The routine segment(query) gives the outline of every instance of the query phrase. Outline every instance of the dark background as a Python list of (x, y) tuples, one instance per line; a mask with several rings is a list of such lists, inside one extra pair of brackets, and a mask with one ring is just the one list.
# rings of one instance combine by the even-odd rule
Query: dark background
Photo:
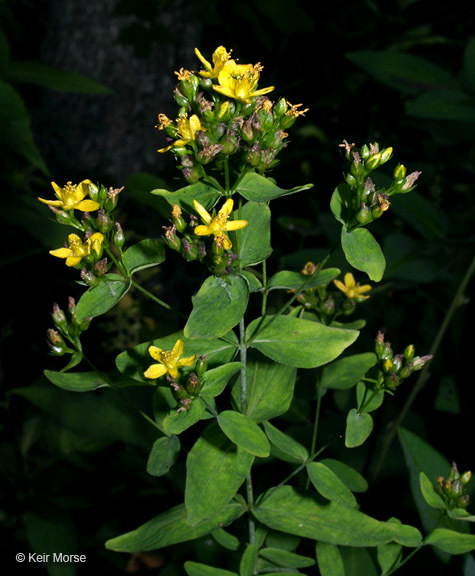
[[(50, 180), (61, 185), (89, 178), (109, 186), (126, 186), (121, 196), (121, 219), (129, 242), (161, 234), (168, 215), (147, 193), (155, 187), (178, 188), (184, 185), (171, 155), (156, 154), (165, 141), (155, 127), (158, 112), (174, 117), (175, 69), (198, 69), (194, 46), (209, 58), (221, 43), (243, 62), (263, 63), (260, 86), (276, 85), (275, 94), (311, 109), (290, 129), (290, 143), (273, 175), (282, 188), (313, 182), (313, 190), (273, 202), (273, 269), (284, 266), (297, 270), (308, 249), (325, 249), (338, 232), (328, 207), (332, 191), (341, 180), (344, 163), (338, 145), (345, 139), (358, 145), (371, 141), (394, 147), (395, 158), (411, 170), (422, 170), (417, 191), (420, 201), (404, 200), (370, 228), (387, 252), (388, 274), (361, 312), (369, 323), (360, 345), (370, 350), (377, 330), (384, 327), (396, 352), (413, 342), (419, 355), (428, 353), (454, 295), (473, 257), (473, 183), (475, 168), (475, 56), (466, 50), (473, 35), (475, 10), (458, 2), (405, 1), (393, 2), (329, 2), (158, 0), (99, 0), (88, 4), (77, 0), (5, 0), (0, 3), (0, 19), (5, 40), (0, 65), (3, 87), (0, 191), (2, 202), (0, 234), (2, 278), (4, 289), (0, 358), (1, 412), (0, 517), (4, 530), (2, 560), (15, 552), (29, 549), (53, 507), (65, 533), (106, 573), (123, 573), (128, 558), (103, 551), (103, 541), (150, 518), (167, 499), (178, 499), (181, 489), (178, 471), (167, 484), (146, 475), (148, 431), (129, 444), (113, 433), (86, 440), (80, 424), (62, 416), (61, 404), (38, 407), (14, 391), (33, 385), (44, 385), (43, 369), (62, 367), (48, 353), (45, 336), (53, 301), (65, 307), (68, 294), (78, 298), (82, 291), (73, 272), (47, 254), (65, 235), (35, 198), (51, 196)], [(468, 301), (455, 313), (431, 368), (431, 376), (403, 423), (464, 469), (473, 468), (472, 375), (473, 342)], [(450, 75), (465, 112), (414, 113), (411, 106), (418, 95), (439, 87), (395, 82), (394, 75), (373, 71), (348, 54), (383, 50), (416, 55)], [(118, 309), (92, 327), (88, 346), (100, 366), (106, 367), (123, 348), (181, 327), (175, 317), (153, 310), (133, 292)], [(171, 256), (155, 275), (142, 280), (162, 298), (185, 308), (202, 280), (203, 273)], [(405, 464), (395, 441), (390, 461), (372, 489), (376, 513), (399, 499), (413, 522)], [(102, 87), (36, 67), (35, 80), (17, 63), (31, 62), (95, 80)], [(401, 392), (377, 418), (382, 430), (397, 414), (406, 398)], [(172, 557), (188, 559), (180, 549), (159, 555), (174, 575)], [(422, 551), (420, 565), (440, 566), (433, 552)], [(460, 570), (461, 557), (447, 566), (447, 574)], [(189, 545), (194, 554), (204, 554), (200, 543)], [(44, 573), (29, 565), (26, 573)]]

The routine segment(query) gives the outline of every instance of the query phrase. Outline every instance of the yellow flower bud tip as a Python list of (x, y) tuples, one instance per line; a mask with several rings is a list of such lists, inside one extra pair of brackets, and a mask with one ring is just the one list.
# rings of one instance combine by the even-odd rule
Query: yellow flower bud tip
[(314, 263), (310, 261), (306, 263), (304, 267), (301, 271), (302, 274), (311, 276), (312, 275), (313, 275), (318, 268), (320, 264), (314, 264)]
[(179, 219), (181, 216), (182, 212), (180, 206), (177, 204), (173, 204), (172, 207), (172, 218)]

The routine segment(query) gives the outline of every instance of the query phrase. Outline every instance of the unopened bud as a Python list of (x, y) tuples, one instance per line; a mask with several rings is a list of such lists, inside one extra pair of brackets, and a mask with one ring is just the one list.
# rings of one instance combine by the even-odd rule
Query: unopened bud
[(406, 175), (406, 169), (404, 165), (400, 164), (398, 164), (394, 170), (393, 175), (394, 180), (398, 181), (403, 179)]
[(380, 165), (382, 156), (380, 152), (369, 157), (367, 161), (366, 162), (365, 167), (369, 170), (373, 170), (377, 168)]
[(207, 369), (207, 360), (206, 355), (201, 355), (198, 359), (196, 367), (196, 371), (198, 378), (202, 378), (205, 373)]
[(115, 232), (113, 238), (113, 242), (116, 247), (120, 249), (122, 249), (123, 246), (125, 241), (125, 236), (122, 228), (119, 222), (115, 222), (116, 231)]
[(188, 393), (192, 395), (195, 395), (199, 393), (201, 386), (200, 380), (195, 372), (192, 372), (189, 376), (188, 380), (187, 389)]
[(98, 211), (96, 221), (96, 227), (101, 233), (105, 234), (111, 230), (114, 224), (113, 220), (106, 214), (105, 210), (102, 209)]
[(52, 313), (52, 318), (54, 322), (57, 326), (62, 328), (67, 327), (67, 321), (66, 316), (64, 312), (59, 306), (58, 304), (54, 303)]
[(470, 481), (472, 473), (470, 472), (472, 471), (468, 471), (464, 473), (463, 473), (461, 477), (461, 480), (464, 485), (465, 485)]
[(356, 215), (356, 219), (360, 224), (364, 225), (370, 223), (373, 219), (372, 210), (371, 212), (370, 208), (363, 202), (362, 201), (360, 209)]

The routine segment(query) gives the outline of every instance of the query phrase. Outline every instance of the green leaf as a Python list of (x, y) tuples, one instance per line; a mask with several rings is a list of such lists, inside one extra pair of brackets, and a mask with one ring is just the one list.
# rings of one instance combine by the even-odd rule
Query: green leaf
[(471, 522), (475, 522), (475, 515), (472, 515), (466, 510), (462, 508), (454, 508), (447, 510), (447, 512), (448, 516), (453, 519), (458, 520)]
[(192, 426), (199, 421), (212, 418), (212, 414), (207, 411), (206, 403), (200, 398), (194, 398), (190, 409), (183, 411), (177, 411), (177, 405), (174, 406), (165, 417), (162, 422), (164, 432), (168, 435), (178, 435)]
[(110, 388), (102, 388), (93, 394), (75, 394), (47, 384), (33, 385), (23, 388), (15, 388), (13, 392), (21, 396), (48, 415), (52, 420), (59, 423), (64, 427), (86, 438), (91, 438), (95, 441), (104, 443), (123, 442), (129, 445), (144, 447), (149, 449), (151, 443), (156, 437), (156, 430), (146, 421), (142, 419), (138, 420), (136, 415), (116, 392)]
[(424, 542), (425, 545), (431, 545), (436, 547), (449, 554), (462, 554), (473, 551), (475, 550), (475, 535), (471, 534), (465, 534), (452, 530), (444, 528), (437, 528), (427, 536)]
[(428, 89), (448, 87), (456, 87), (457, 83), (450, 73), (428, 60), (411, 54), (389, 50), (375, 51), (364, 50), (356, 52), (347, 53), (346, 57), (375, 78), (381, 82), (404, 93), (414, 95)]
[(8, 84), (0, 80), (0, 122), (2, 129), (0, 132), (0, 144), (4, 150), (13, 152), (21, 157), (49, 178), (49, 171), (35, 143), (32, 131), (29, 113), (27, 108), (20, 95)]
[(357, 447), (363, 444), (372, 432), (373, 426), (373, 420), (370, 414), (366, 413), (358, 413), (357, 409), (353, 409), (348, 412), (345, 435), (345, 446), (349, 448)]
[[(246, 373), (247, 403), (247, 416), (258, 423), (271, 419), (287, 412), (292, 401), (297, 372), (295, 368), (271, 361), (261, 356), (258, 361), (248, 361)], [(233, 393), (236, 403), (240, 405), (239, 391), (240, 387), (240, 377), (233, 389)]]
[(180, 449), (180, 442), (177, 436), (173, 435), (172, 436), (159, 438), (154, 443), (147, 462), (147, 472), (153, 476), (161, 476), (167, 474), (177, 459)]
[(144, 342), (118, 355), (116, 359), (116, 364), (119, 371), (133, 379), (145, 384), (149, 385), (154, 382), (144, 377), (143, 373), (153, 361), (148, 352), (149, 347), (152, 345), (164, 350), (171, 350), (179, 339), (183, 340), (184, 346), (183, 356), (187, 357), (197, 353), (197, 356), (206, 355), (208, 366), (225, 364), (231, 360), (235, 353), (238, 343), (236, 336), (231, 332), (225, 336), (227, 340), (217, 339), (210, 340), (192, 339), (184, 337), (182, 330), (161, 338), (157, 339), (151, 342)]
[(282, 486), (271, 490), (259, 503), (254, 512), (258, 520), (273, 529), (337, 545), (352, 546), (375, 546), (389, 542), (399, 537), (397, 529), (389, 523), (381, 522), (354, 509), (337, 502), (321, 500), (313, 497), (290, 486)]
[(413, 101), (408, 103), (406, 107), (406, 114), (419, 118), (466, 123), (475, 123), (475, 108), (474, 103), (471, 97), (460, 89), (452, 90), (429, 91), (419, 95)]
[(318, 492), (325, 498), (331, 501), (339, 502), (353, 508), (357, 508), (358, 505), (356, 499), (352, 493), (333, 471), (321, 462), (313, 462), (306, 465), (308, 475), (312, 483)]
[(222, 569), (217, 568), (199, 563), (191, 561), (187, 561), (184, 565), (185, 571), (188, 576), (238, 576), (237, 573)]
[(368, 483), (362, 475), (350, 466), (340, 461), (330, 458), (326, 458), (319, 461), (333, 471), (347, 487), (347, 488), (353, 492), (364, 492), (368, 490)]
[(374, 384), (362, 381), (358, 382), (356, 391), (358, 410), (361, 412), (369, 413), (379, 408), (382, 404), (384, 400), (385, 394), (383, 390), (374, 391)]
[(372, 281), (378, 282), (382, 279), (385, 268), (385, 260), (384, 255), (378, 243), (369, 231), (365, 228), (358, 228), (350, 232), (346, 231), (345, 227), (342, 227), (341, 234), (341, 244), (346, 258), (349, 264), (356, 269), (366, 273)]
[(312, 188), (313, 184), (298, 186), (288, 190), (281, 189), (270, 179), (260, 175), (254, 172), (250, 172), (245, 175), (236, 188), (235, 191), (248, 200), (256, 202), (268, 202), (279, 197), (295, 193)]
[(347, 183), (342, 183), (336, 187), (331, 197), (330, 206), (332, 212), (337, 221), (338, 221), (345, 226), (350, 220), (352, 216), (351, 211), (351, 205), (353, 193), (351, 188)]
[(445, 502), (441, 496), (435, 492), (434, 487), (424, 472), (420, 472), (420, 486), (421, 492), (425, 500), (430, 507), (442, 510), (445, 510), (446, 508)]
[(124, 252), (124, 261), (128, 271), (132, 274), (136, 273), (141, 270), (155, 266), (162, 263), (165, 259), (165, 251), (163, 243), (157, 239), (145, 239), (133, 245)]
[(269, 316), (260, 318), (251, 322), (246, 331), (246, 339), (250, 346), (257, 349), (263, 354), (280, 363), (299, 368), (314, 368), (327, 363), (339, 356), (343, 351), (355, 341), (359, 334), (355, 331), (329, 327), (318, 323), (288, 316)]
[(254, 265), (259, 263), (268, 258), (272, 252), (272, 248), (270, 244), (270, 227), (271, 213), (267, 204), (252, 202), (248, 202), (243, 206), (240, 214), (235, 210), (234, 215), (235, 219), (240, 219), (248, 221), (248, 225), (235, 233), (240, 236), (237, 245), (239, 249), (238, 256), (242, 267)]
[[(30, 549), (39, 554), (48, 554), (51, 560), (54, 553), (77, 554), (78, 550), (77, 533), (69, 515), (58, 508), (50, 501), (46, 506), (39, 506), (32, 510), (27, 511), (23, 516), (26, 535)], [(47, 573), (51, 576), (73, 576), (77, 573), (75, 563), (59, 562), (50, 562), (46, 562)], [(22, 570), (15, 569), (17, 573)]]
[(317, 271), (311, 280), (310, 280), (308, 275), (293, 271), (280, 271), (270, 278), (266, 288), (270, 291), (275, 289), (298, 290), (305, 284), (305, 290), (314, 288), (320, 286), (325, 286), (340, 275), (341, 271), (336, 268), (330, 268)]
[(392, 569), (396, 568), (399, 564), (402, 558), (402, 547), (399, 543), (391, 542), (386, 544), (378, 546), (377, 549), (377, 557), (378, 563), (381, 568), (381, 572), (382, 576), (391, 572)]
[(92, 79), (73, 71), (67, 71), (31, 61), (15, 61), (9, 69), (9, 75), (12, 80), (23, 83), (29, 83), (42, 86), (56, 91), (89, 94), (112, 94), (113, 90), (98, 82)]
[(344, 564), (338, 547), (335, 545), (322, 541), (318, 541), (316, 545), (316, 553), (319, 571), (321, 576), (345, 576)]
[(267, 547), (259, 550), (259, 556), (273, 563), (278, 566), (285, 568), (303, 568), (312, 566), (316, 563), (314, 559), (306, 556), (301, 555), (278, 548)]
[(248, 544), (242, 556), (240, 564), (240, 569), (239, 576), (253, 576), (255, 573), (255, 569), (257, 561), (257, 557), (258, 549), (257, 545), (253, 544)]
[(364, 377), (371, 367), (375, 365), (377, 360), (376, 355), (372, 352), (353, 355), (335, 361), (323, 368), (319, 387), (324, 388), (342, 390), (346, 390), (356, 385), (360, 379)]
[(281, 431), (269, 422), (264, 422), (264, 428), (267, 436), (271, 444), (271, 453), (278, 458), (287, 462), (300, 464), (304, 462), (308, 459), (308, 452), (306, 448), (290, 436)]
[(244, 514), (245, 508), (236, 501), (225, 505), (220, 509), (219, 513), (196, 526), (190, 525), (187, 521), (185, 506), (183, 504), (175, 507), (159, 515), (132, 531), (106, 541), (106, 548), (118, 552), (141, 552), (154, 550), (195, 539), (205, 535), (219, 528), (229, 524)]
[(242, 364), (239, 362), (231, 362), (222, 366), (206, 371), (201, 382), (201, 389), (200, 393), (208, 397), (215, 397), (221, 394), (225, 388), (230, 378), (242, 368)]
[(185, 336), (189, 338), (211, 339), (222, 336), (238, 324), (242, 318), (248, 304), (249, 290), (247, 282), (239, 275), (231, 275), (224, 277), (210, 276), (204, 282), (196, 295), (192, 297), (193, 308), (184, 329)]
[(210, 518), (216, 514), (231, 500), (246, 478), (254, 460), (254, 456), (236, 446), (226, 438), (217, 425), (214, 423), (209, 426), (195, 443), (189, 453), (187, 459), (187, 472), (185, 490), (185, 503), (189, 525), (195, 525)]
[(221, 412), (218, 416), (218, 423), (223, 433), (236, 445), (247, 452), (256, 456), (264, 458), (268, 457), (270, 453), (270, 446), (265, 434), (255, 422), (243, 414), (229, 410)]
[(93, 318), (105, 313), (115, 306), (128, 291), (130, 287), (130, 282), (118, 274), (110, 273), (101, 277), (100, 283), (96, 286), (89, 288), (80, 298), (76, 307), (76, 314), (78, 321), (82, 321), (88, 318)]
[(195, 211), (193, 200), (196, 200), (208, 210), (210, 210), (217, 202), (221, 195), (219, 191), (207, 184), (201, 181), (198, 182), (175, 191), (170, 191), (163, 189), (156, 189), (151, 191), (151, 194), (163, 197), (170, 205), (176, 204), (186, 211), (194, 213)]
[(70, 391), (77, 392), (85, 392), (94, 390), (98, 388), (110, 386), (109, 382), (104, 376), (97, 372), (86, 372), (70, 373), (45, 370), (44, 373), (48, 380), (60, 388)]
[(429, 506), (426, 501), (421, 492), (420, 477), (420, 473), (423, 472), (431, 483), (435, 485), (439, 476), (447, 477), (450, 472), (451, 466), (450, 462), (446, 459), (433, 447), (413, 433), (401, 427), (397, 431), (409, 472), (410, 489), (423, 525), (426, 532), (430, 532), (440, 521), (441, 512)]
[(240, 541), (237, 537), (230, 533), (222, 529), (214, 530), (211, 535), (212, 535), (216, 542), (225, 548), (234, 551), (238, 550), (240, 545)]

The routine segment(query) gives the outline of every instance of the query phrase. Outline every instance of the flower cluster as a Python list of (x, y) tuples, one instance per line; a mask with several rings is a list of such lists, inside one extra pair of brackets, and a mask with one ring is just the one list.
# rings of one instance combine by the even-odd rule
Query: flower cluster
[[(343, 294), (343, 300), (328, 289), (330, 283), (324, 284), (304, 290), (298, 295), (297, 299), (307, 310), (311, 310), (317, 314), (322, 322), (328, 325), (342, 315), (348, 316), (354, 312), (356, 305), (365, 301), (371, 297), (364, 294), (373, 288), (369, 285), (361, 285), (356, 282), (352, 273), (346, 273), (344, 277), (344, 282), (334, 279), (332, 284)], [(305, 276), (312, 276), (320, 267), (312, 262), (307, 262), (303, 269), (299, 272)]]
[(179, 82), (173, 95), (179, 108), (176, 120), (172, 120), (163, 114), (159, 114), (157, 128), (165, 133), (171, 140), (168, 145), (158, 150), (161, 154), (171, 150), (180, 160), (180, 167), (187, 182), (191, 184), (208, 176), (207, 171), (211, 165), (221, 168), (225, 165), (228, 174), (240, 175), (244, 169), (257, 171), (261, 173), (270, 169), (277, 163), (276, 158), (281, 149), (286, 146), (287, 131), (299, 116), (304, 115), (307, 110), (301, 108), (301, 104), (293, 105), (281, 97), (275, 104), (266, 95), (273, 91), (274, 87), (257, 88), (263, 68), (261, 64), (241, 64), (231, 58), (231, 53), (221, 46), (214, 51), (211, 63), (195, 48), (196, 55), (205, 68), (197, 72), (182, 69), (176, 73)]
[(438, 479), (438, 483), (435, 488), (436, 492), (442, 497), (448, 509), (461, 508), (466, 509), (470, 502), (469, 495), (464, 493), (464, 487), (467, 485), (471, 478), (471, 472), (469, 471), (462, 474), (459, 473), (456, 463), (453, 461), (451, 470), (447, 479), (444, 479), (441, 475)]
[[(172, 207), (172, 225), (165, 228), (165, 239), (170, 248), (180, 252), (187, 261), (197, 260), (201, 261), (208, 260), (214, 274), (219, 275), (229, 274), (232, 270), (233, 263), (237, 255), (231, 252), (232, 243), (227, 233), (233, 231), (239, 230), (247, 226), (248, 221), (235, 219), (228, 220), (232, 213), (234, 201), (229, 197), (216, 214), (215, 210), (211, 215), (197, 200), (193, 201), (195, 210), (201, 219), (202, 224), (198, 224), (198, 218), (192, 213), (188, 223), (184, 219), (180, 206), (175, 203)], [(212, 237), (211, 243), (206, 243), (203, 238), (208, 236)]]
[[(57, 221), (62, 224), (73, 227), (83, 234), (70, 233), (64, 246), (50, 251), (51, 255), (64, 259), (67, 266), (81, 269), (81, 277), (89, 285), (96, 285), (99, 277), (105, 274), (110, 266), (107, 259), (102, 257), (104, 250), (109, 251), (110, 245), (121, 252), (124, 241), (124, 235), (120, 225), (112, 214), (118, 203), (118, 195), (122, 189), (106, 188), (102, 186), (96, 186), (91, 180), (87, 179), (76, 185), (69, 182), (62, 188), (52, 181), (52, 186), (56, 196), (55, 200), (38, 198), (40, 202), (46, 204), (54, 214)], [(80, 220), (75, 212), (82, 213)]]
[(186, 374), (181, 374), (180, 369), (184, 367), (190, 367), (194, 365), (197, 358), (197, 354), (187, 357), (182, 357), (184, 348), (184, 344), (182, 340), (178, 338), (172, 350), (164, 350), (153, 345), (150, 346), (148, 350), (150, 355), (156, 362), (148, 367), (144, 374), (146, 378), (155, 380), (166, 376), (168, 382), (172, 390), (179, 405), (177, 412), (188, 411), (191, 407), (194, 398), (199, 394), (201, 387), (201, 379), (207, 368), (206, 356), (200, 356), (196, 363), (195, 370)]
[(420, 357), (415, 356), (415, 350), (413, 345), (407, 346), (402, 354), (394, 354), (392, 350), (390, 342), (385, 341), (383, 333), (380, 331), (377, 335), (375, 345), (375, 350), (379, 365), (380, 374), (379, 381), (381, 388), (388, 392), (393, 392), (401, 384), (402, 380), (407, 378), (416, 371), (420, 370), (432, 359), (432, 355), (428, 355)]
[(363, 226), (382, 216), (390, 207), (389, 198), (395, 194), (411, 192), (421, 172), (416, 171), (406, 176), (406, 167), (399, 163), (393, 171), (393, 180), (388, 188), (377, 188), (369, 174), (390, 160), (393, 152), (392, 146), (380, 150), (378, 143), (364, 144), (361, 148), (357, 148), (354, 143), (350, 144), (345, 140), (340, 146), (344, 149), (345, 156), (350, 165), (344, 177), (351, 191), (348, 199), (347, 212), (345, 219), (348, 229)]

